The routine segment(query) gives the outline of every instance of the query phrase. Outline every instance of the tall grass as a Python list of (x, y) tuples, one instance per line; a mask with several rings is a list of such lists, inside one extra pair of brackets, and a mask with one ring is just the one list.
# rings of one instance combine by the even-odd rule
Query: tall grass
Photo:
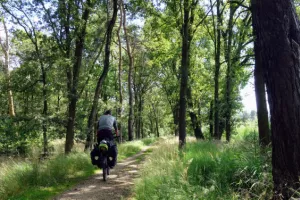
[(88, 154), (84, 153), (77, 153), (75, 154), (71, 154), (67, 156), (59, 155), (55, 157), (44, 162), (17, 162), (19, 163), (13, 161), (9, 162), (4, 166), (2, 166), (0, 174), (0, 199), (6, 199), (11, 196), (15, 195), (24, 191), (30, 188), (37, 187), (44, 187), (55, 186), (61, 184), (71, 183), (77, 179), (91, 175), (94, 173), (94, 167), (90, 163), (90, 159)]
[[(55, 147), (54, 151), (55, 156), (43, 161), (37, 159), (31, 158), (24, 161), (7, 160), (0, 165), (0, 200), (11, 199), (47, 199), (61, 192), (82, 179), (95, 173), (96, 167), (91, 164), (90, 156), (89, 153), (79, 152), (79, 148), (77, 147), (75, 152), (66, 156), (62, 154), (62, 143), (58, 142)], [(145, 146), (155, 141), (155, 139), (151, 139), (147, 139), (125, 143), (118, 146), (119, 150), (119, 158), (124, 159), (140, 151)], [(31, 155), (39, 156), (38, 150), (33, 150), (36, 152)]]
[(118, 160), (121, 161), (128, 157), (129, 157), (141, 151), (143, 147), (149, 145), (157, 140), (156, 138), (143, 138), (145, 139), (129, 142), (125, 143), (118, 146)]
[(165, 141), (150, 155), (143, 168), (141, 173), (141, 177), (137, 182), (135, 189), (136, 199), (143, 200), (168, 199), (172, 200), (181, 199), (253, 199), (267, 199), (271, 189), (271, 184), (270, 165), (263, 155), (262, 157), (251, 143), (237, 142), (230, 144), (225, 144), (214, 142), (196, 142), (188, 143), (185, 150), (181, 152), (178, 151), (178, 143), (175, 141)]

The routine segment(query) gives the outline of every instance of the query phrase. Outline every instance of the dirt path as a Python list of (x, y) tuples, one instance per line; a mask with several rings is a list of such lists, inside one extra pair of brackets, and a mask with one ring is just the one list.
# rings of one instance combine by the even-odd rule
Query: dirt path
[(57, 197), (53, 200), (115, 200), (126, 199), (130, 197), (132, 192), (133, 181), (138, 175), (138, 170), (142, 160), (147, 151), (150, 147), (145, 147), (141, 152), (117, 164), (115, 168), (111, 170), (108, 180), (105, 183), (102, 178), (102, 171), (99, 173), (93, 176)]

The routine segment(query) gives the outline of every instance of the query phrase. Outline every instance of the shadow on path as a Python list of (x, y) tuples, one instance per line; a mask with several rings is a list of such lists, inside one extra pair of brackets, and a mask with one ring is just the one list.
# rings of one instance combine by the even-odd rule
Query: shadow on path
[(73, 188), (63, 193), (59, 196), (55, 197), (54, 200), (117, 200), (129, 198), (132, 192), (133, 181), (138, 175), (138, 170), (141, 163), (141, 159), (139, 158), (144, 156), (150, 147), (145, 147), (141, 152), (117, 164), (115, 168), (110, 171), (110, 175), (108, 176), (108, 180), (104, 183), (102, 176), (102, 172), (93, 176), (77, 185)]

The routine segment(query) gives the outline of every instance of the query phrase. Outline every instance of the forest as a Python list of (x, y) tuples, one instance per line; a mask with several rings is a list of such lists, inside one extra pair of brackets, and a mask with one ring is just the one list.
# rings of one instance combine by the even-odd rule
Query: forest
[[(164, 162), (155, 164), (164, 166), (170, 157), (184, 154), (183, 159), (177, 158), (178, 167), (170, 177), (189, 168), (188, 173), (192, 173), (186, 191), (190, 199), (268, 199), (282, 199), (299, 198), (300, 152), (300, 54), (300, 29), (299, 25), (300, 1), (292, 0), (155, 0), (0, 0), (0, 56), (0, 162), (0, 170), (8, 159), (29, 159), (36, 153), (37, 163), (52, 159), (58, 142), (62, 149), (59, 156), (72, 156), (77, 160), (76, 152), (80, 150), (87, 158), (96, 140), (98, 118), (107, 110), (111, 110), (117, 121), (122, 144), (165, 138), (177, 139), (167, 150), (175, 154), (166, 155)], [(214, 196), (202, 196), (193, 190), (203, 184), (212, 190), (228, 190), (215, 186), (207, 170), (211, 163), (206, 157), (223, 156), (226, 162), (220, 161), (220, 166), (233, 164), (228, 161), (240, 154), (257, 161), (254, 168), (243, 166), (239, 175), (243, 177), (244, 169), (251, 169), (241, 180), (231, 180), (229, 176), (233, 171), (211, 167), (228, 175), (226, 184), (240, 189), (231, 189), (239, 196), (233, 197), (221, 192)], [(257, 112), (245, 113), (241, 93), (253, 78), (256, 98)], [(155, 187), (149, 189), (150, 194), (146, 197), (146, 189), (141, 187), (142, 181), (136, 187), (137, 199), (185, 199), (181, 196), (173, 197), (159, 196), (151, 198)], [(245, 194), (245, 190), (256, 187), (258, 182), (249, 182), (252, 178), (268, 174), (266, 179), (258, 179), (269, 184), (266, 190), (263, 186), (254, 193)], [(245, 143), (251, 155), (243, 154), (243, 150), (236, 147), (241, 128), (250, 125), (240, 143)], [(153, 173), (144, 171), (145, 185), (155, 183), (145, 180)], [(8, 189), (0, 186), (0, 194), (4, 195)], [(5, 174), (0, 174), (0, 185), (5, 179)], [(161, 143), (162, 148), (167, 148), (169, 144)], [(223, 179), (213, 180), (223, 184)], [(196, 163), (202, 157), (204, 163)], [(197, 180), (198, 174), (205, 174)]]

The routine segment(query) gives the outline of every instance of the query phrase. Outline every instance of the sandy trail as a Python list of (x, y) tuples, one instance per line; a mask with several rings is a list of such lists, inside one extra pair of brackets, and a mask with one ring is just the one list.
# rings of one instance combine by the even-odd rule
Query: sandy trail
[(137, 178), (139, 166), (141, 165), (141, 161), (139, 158), (143, 158), (147, 151), (150, 147), (145, 147), (141, 152), (117, 164), (115, 168), (110, 171), (110, 175), (108, 176), (108, 180), (104, 183), (102, 176), (102, 171), (77, 185), (69, 190), (58, 196), (53, 199), (55, 200), (113, 200), (128, 199), (132, 194), (132, 188), (134, 179)]

